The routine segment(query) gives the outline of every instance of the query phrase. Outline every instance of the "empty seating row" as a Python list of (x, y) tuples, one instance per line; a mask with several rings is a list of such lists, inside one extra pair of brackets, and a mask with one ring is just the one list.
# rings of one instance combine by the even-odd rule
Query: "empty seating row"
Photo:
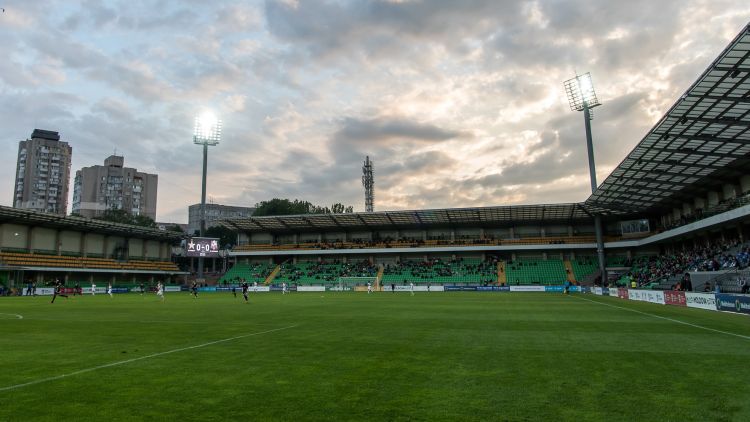
[(83, 268), (102, 269), (125, 270), (160, 271), (179, 271), (178, 267), (174, 263), (167, 261), (154, 261), (136, 260), (121, 262), (108, 258), (84, 257), (77, 257), (61, 255), (30, 254), (26, 253), (9, 252), (0, 252), (0, 261), (9, 266), (45, 267), (64, 268)]

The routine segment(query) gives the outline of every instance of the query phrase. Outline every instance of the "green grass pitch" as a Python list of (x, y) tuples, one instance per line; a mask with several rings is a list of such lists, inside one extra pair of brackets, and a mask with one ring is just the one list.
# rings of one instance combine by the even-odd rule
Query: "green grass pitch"
[(201, 293), (196, 301), (186, 293), (168, 293), (163, 304), (152, 294), (60, 298), (52, 305), (49, 297), (0, 298), (0, 421), (215, 420), (336, 420), (647, 421), (750, 421), (750, 319), (746, 316), (625, 301), (614, 298), (543, 293), (383, 293), (326, 293), (252, 294), (249, 306), (229, 293)]

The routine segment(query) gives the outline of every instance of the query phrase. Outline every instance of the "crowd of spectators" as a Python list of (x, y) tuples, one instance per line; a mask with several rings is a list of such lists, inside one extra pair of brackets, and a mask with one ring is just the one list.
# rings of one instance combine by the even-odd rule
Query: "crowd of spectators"
[(443, 260), (437, 258), (428, 260), (406, 260), (384, 265), (384, 275), (407, 275), (411, 279), (420, 279), (429, 280), (435, 277), (463, 277), (472, 276), (472, 278), (479, 278), (480, 283), (485, 284), (493, 283), (497, 281), (497, 260), (493, 258), (484, 261), (478, 260), (466, 260), (459, 258), (448, 260)]
[(706, 246), (700, 246), (677, 253), (638, 258), (634, 261), (633, 266), (628, 276), (630, 282), (634, 281), (640, 286), (653, 282), (683, 275), (687, 272), (702, 271), (717, 271), (725, 269), (744, 269), (750, 265), (750, 248), (747, 243), (742, 245), (737, 239), (718, 241)]

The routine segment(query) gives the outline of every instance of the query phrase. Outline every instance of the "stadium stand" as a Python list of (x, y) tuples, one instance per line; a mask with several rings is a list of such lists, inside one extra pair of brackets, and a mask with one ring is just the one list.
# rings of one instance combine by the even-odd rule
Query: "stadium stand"
[(157, 261), (131, 260), (122, 262), (107, 258), (83, 257), (75, 257), (63, 255), (57, 255), (35, 254), (12, 252), (0, 252), (0, 262), (8, 266), (31, 267), (37, 267), (67, 269), (75, 268), (78, 269), (108, 269), (119, 270), (158, 271), (180, 271), (174, 263), (167, 261)]
[(458, 259), (454, 261), (446, 261), (438, 259), (425, 261), (421, 260), (407, 260), (399, 263), (386, 265), (381, 283), (386, 284), (406, 284), (410, 283), (421, 284), (429, 283), (452, 284), (497, 284), (498, 277), (497, 262), (491, 261), (484, 261), (477, 259)]
[(562, 260), (556, 259), (543, 260), (537, 259), (526, 259), (522, 260), (512, 261), (506, 264), (507, 277), (509, 285), (542, 284), (562, 284), (567, 280), (567, 276), (564, 265)]
[(275, 268), (275, 264), (259, 263), (237, 263), (231, 268), (219, 279), (219, 283), (233, 283), (243, 279), (249, 283), (255, 283), (262, 284)]

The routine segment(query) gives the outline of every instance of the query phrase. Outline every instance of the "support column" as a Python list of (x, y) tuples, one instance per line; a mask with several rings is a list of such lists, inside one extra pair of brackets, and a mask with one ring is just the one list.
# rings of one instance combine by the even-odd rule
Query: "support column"
[(80, 252), (82, 257), (86, 257), (87, 255), (87, 246), (86, 239), (87, 235), (85, 232), (81, 232), (80, 235)]
[(57, 231), (56, 229), (55, 243), (55, 247), (56, 255), (60, 256), (61, 254), (61, 245), (62, 247), (61, 238), (61, 231), (59, 228)]

